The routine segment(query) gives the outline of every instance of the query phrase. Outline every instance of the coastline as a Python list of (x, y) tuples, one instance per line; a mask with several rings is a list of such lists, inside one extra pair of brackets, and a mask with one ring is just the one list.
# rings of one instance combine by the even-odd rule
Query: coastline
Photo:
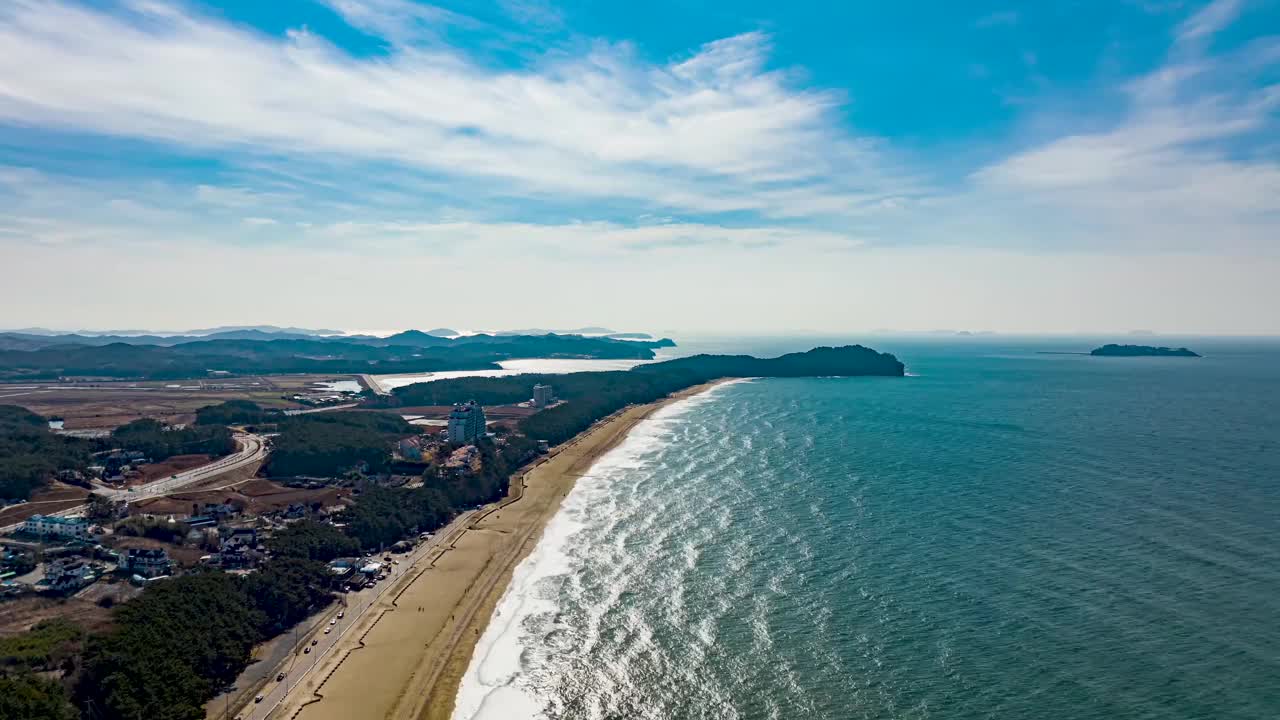
[(508, 586), (516, 566), (534, 549), (545, 528), (577, 481), (601, 457), (625, 440), (630, 430), (662, 407), (707, 391), (721, 381), (691, 387), (653, 403), (623, 409), (558, 447), (514, 481), (506, 499), (479, 511), (466, 525), (445, 538), (440, 551), (430, 553), (406, 570), (375, 611), (369, 613), (336, 650), (270, 716), (302, 720), (340, 720), (351, 717), (378, 717), (411, 720), (448, 720), (476, 644)]

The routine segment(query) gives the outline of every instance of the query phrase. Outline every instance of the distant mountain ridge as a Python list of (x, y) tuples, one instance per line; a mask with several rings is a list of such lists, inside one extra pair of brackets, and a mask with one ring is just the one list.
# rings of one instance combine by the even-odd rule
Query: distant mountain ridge
[(173, 379), (203, 377), (215, 371), (231, 374), (327, 373), (407, 373), (496, 368), (498, 361), (525, 358), (654, 359), (653, 348), (674, 346), (672, 340), (626, 340), (576, 335), (504, 336), (471, 335), (448, 339), (412, 329), (384, 338), (368, 336), (319, 337), (243, 330), (204, 336), (161, 337), (147, 336), (137, 338), (0, 334), (0, 381), (40, 380), (70, 377), (152, 379)]

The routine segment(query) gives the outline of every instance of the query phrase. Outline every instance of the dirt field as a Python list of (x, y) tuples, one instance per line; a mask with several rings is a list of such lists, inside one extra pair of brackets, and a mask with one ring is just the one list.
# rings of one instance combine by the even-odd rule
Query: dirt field
[(54, 481), (49, 487), (34, 492), (28, 503), (7, 507), (0, 511), (0, 526), (7, 525), (24, 520), (36, 514), (46, 514), (83, 504), (90, 490)]
[(355, 376), (309, 375), (286, 375), (211, 379), (144, 382), (95, 382), (0, 384), (0, 404), (17, 404), (43, 416), (63, 417), (65, 430), (109, 429), (142, 417), (151, 417), (171, 423), (190, 423), (197, 408), (233, 399), (253, 400), (263, 406), (288, 409), (303, 406), (281, 399), (281, 395), (291, 394), (310, 389), (315, 382), (339, 379), (355, 380)]
[(180, 455), (171, 457), (164, 461), (144, 466), (142, 470), (142, 477), (135, 482), (144, 483), (167, 477), (192, 468), (207, 464), (212, 461), (212, 456), (203, 454), (194, 454), (190, 455)]
[(259, 514), (287, 509), (293, 503), (309, 504), (318, 502), (325, 506), (338, 505), (351, 496), (348, 488), (297, 489), (288, 487), (265, 479), (234, 479), (224, 478), (218, 487), (198, 489), (169, 495), (165, 497), (138, 501), (130, 505), (131, 514), (149, 514), (158, 515), (190, 513), (194, 504), (230, 502), (244, 507), (246, 513)]
[[(106, 628), (110, 623), (110, 610), (99, 606), (95, 600), (78, 597), (55, 599), (36, 596), (29, 596), (0, 603), (0, 635), (15, 635), (26, 631), (38, 622), (56, 617), (61, 617), (76, 623), (88, 631), (95, 632)], [(117, 583), (117, 586), (131, 587), (124, 583)]]

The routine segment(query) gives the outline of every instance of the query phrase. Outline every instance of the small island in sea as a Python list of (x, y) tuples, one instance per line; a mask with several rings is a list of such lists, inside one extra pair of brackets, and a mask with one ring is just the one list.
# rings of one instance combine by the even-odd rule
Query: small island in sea
[(1094, 356), (1115, 357), (1201, 357), (1199, 354), (1185, 347), (1179, 348), (1160, 347), (1139, 345), (1106, 344), (1091, 351), (1090, 355)]

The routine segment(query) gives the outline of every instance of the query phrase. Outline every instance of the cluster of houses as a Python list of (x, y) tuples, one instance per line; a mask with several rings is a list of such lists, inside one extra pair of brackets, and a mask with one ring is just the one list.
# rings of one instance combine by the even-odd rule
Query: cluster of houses
[(481, 468), (481, 458), (479, 450), (475, 445), (467, 445), (455, 449), (444, 463), (444, 467), (447, 472), (454, 474), (462, 474), (479, 472)]

